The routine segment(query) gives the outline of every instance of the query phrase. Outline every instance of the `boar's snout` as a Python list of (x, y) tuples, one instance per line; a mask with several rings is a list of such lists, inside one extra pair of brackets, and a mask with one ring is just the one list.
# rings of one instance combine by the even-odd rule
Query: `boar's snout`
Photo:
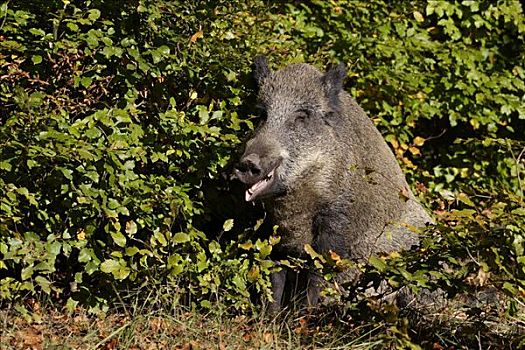
[(235, 176), (248, 187), (245, 193), (245, 197), (246, 201), (253, 201), (254, 199), (264, 197), (276, 195), (283, 191), (279, 188), (279, 182), (276, 180), (277, 176), (276, 172), (283, 158), (274, 159), (276, 160), (270, 162), (270, 158), (265, 157), (263, 161), (257, 153), (249, 153), (241, 158), (235, 169)]
[(249, 184), (257, 182), (262, 174), (261, 161), (259, 155), (253, 153), (242, 157), (240, 161), (237, 165), (235, 169), (235, 174), (239, 180), (244, 183)]

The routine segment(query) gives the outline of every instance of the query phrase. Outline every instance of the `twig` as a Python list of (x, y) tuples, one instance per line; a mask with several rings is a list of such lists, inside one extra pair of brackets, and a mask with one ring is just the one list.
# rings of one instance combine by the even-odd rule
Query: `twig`
[(470, 252), (471, 251), (467, 248), (469, 247), (466, 248), (467, 253), (472, 260), (477, 266), (481, 267), (481, 264), (474, 258)]
[(93, 349), (98, 349), (108, 341), (119, 333), (127, 327), (129, 326), (129, 323), (126, 323), (110, 334), (109, 335), (94, 346)]
[(525, 153), (525, 147), (523, 147), (523, 148), (518, 156), (516, 160), (516, 171), (518, 180), (519, 188), (520, 186), (521, 197), (522, 201), (523, 201), (525, 194), (523, 187), (522, 178), (521, 180), (520, 173), (520, 163), (521, 159)]
[(520, 176), (520, 163), (521, 159), (525, 152), (525, 147), (523, 148), (518, 156), (519, 157), (515, 157), (512, 147), (509, 140), (507, 140), (507, 146), (509, 149), (511, 155), (516, 165), (516, 171), (518, 182), (519, 189), (520, 193), (519, 194), (522, 204), (524, 199), (525, 193), (523, 187), (522, 180)]
[(111, 285), (118, 299), (122, 305), (123, 308), (126, 315), (129, 316), (131, 315), (126, 306), (126, 305), (122, 299), (119, 292), (118, 291), (115, 286), (114, 283), (111, 283)]
[(2, 25), (1, 23), (0, 28), (1, 29), (3, 28), (7, 18), (7, 10), (9, 3), (9, 2), (8, 0), (5, 4), (6, 8), (6, 12), (4, 17), (2, 21)]

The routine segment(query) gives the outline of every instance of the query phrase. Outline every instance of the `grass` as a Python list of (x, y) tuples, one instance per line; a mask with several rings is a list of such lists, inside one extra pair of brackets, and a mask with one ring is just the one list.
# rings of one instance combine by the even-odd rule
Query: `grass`
[(408, 348), (449, 349), (518, 349), (525, 344), (525, 307), (510, 317), (507, 308), (510, 301), (499, 298), (473, 302), (461, 298), (439, 309), (404, 312), (389, 312), (395, 310), (383, 305), (374, 310), (372, 302), (365, 307), (347, 310), (340, 306), (319, 310), (310, 315), (296, 311), (290, 311), (273, 318), (259, 308), (244, 313), (234, 312), (218, 302), (209, 312), (195, 311), (180, 305), (164, 291), (156, 291), (145, 301), (131, 293), (122, 299), (127, 305), (116, 305), (106, 313), (93, 314), (82, 308), (77, 308), (72, 312), (68, 312), (62, 307), (48, 301), (26, 300), (23, 309), (15, 304), (5, 305), (0, 311), (0, 349), (62, 350), (71, 349), (128, 349), (132, 350), (153, 349), (381, 349)]
[(79, 309), (74, 314), (68, 314), (55, 309), (45, 309), (34, 310), (30, 319), (11, 309), (0, 310), (0, 319), (2, 326), (0, 349), (173, 349), (289, 349), (312, 348), (336, 349), (341, 348), (366, 349), (375, 346), (377, 341), (368, 342), (358, 338), (352, 341), (345, 341), (345, 334), (337, 334), (337, 330), (326, 327), (309, 328), (303, 318), (280, 320), (273, 320), (261, 317), (240, 315), (228, 317), (210, 313), (206, 314), (187, 312), (174, 314), (165, 310), (153, 311), (130, 315), (110, 311), (106, 316), (89, 315), (85, 310)]

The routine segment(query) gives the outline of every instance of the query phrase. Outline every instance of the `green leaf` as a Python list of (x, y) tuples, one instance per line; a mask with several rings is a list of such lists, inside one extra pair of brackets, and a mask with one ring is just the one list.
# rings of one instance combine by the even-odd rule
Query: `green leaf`
[(102, 264), (100, 266), (101, 271), (107, 273), (116, 273), (120, 269), (120, 265), (119, 262), (113, 259), (109, 259), (102, 262)]
[(66, 303), (66, 308), (69, 313), (73, 313), (75, 310), (79, 302), (75, 300), (70, 297), (69, 297)]
[(525, 218), (525, 207), (519, 207), (517, 208), (512, 210), (511, 213), (515, 215), (522, 216), (524, 216)]
[(131, 247), (127, 247), (125, 251), (125, 254), (129, 256), (133, 256), (139, 252), (140, 251), (138, 247), (133, 246)]
[(41, 63), (42, 61), (42, 56), (38, 55), (34, 55), (33, 54), (32, 59), (33, 64), (37, 65)]
[(85, 133), (86, 136), (91, 139), (98, 139), (100, 138), (102, 134), (98, 127), (93, 127), (86, 130)]
[(164, 45), (161, 46), (156, 50), (160, 51), (158, 52), (164, 56), (166, 56), (170, 54), (170, 48), (168, 46)]
[(30, 28), (29, 31), (32, 34), (39, 36), (45, 36), (45, 31), (41, 30), (43, 29), (37, 28)]
[(131, 220), (127, 222), (126, 221), (125, 229), (126, 233), (130, 236), (132, 236), (137, 233), (138, 227), (135, 221)]
[(509, 294), (514, 296), (518, 294), (518, 290), (516, 286), (513, 284), (509, 282), (504, 282), (503, 287), (503, 289), (507, 291)]
[(185, 233), (181, 232), (179, 232), (174, 235), (173, 240), (176, 243), (181, 243), (188, 242), (190, 239), (189, 235)]
[(126, 238), (122, 233), (118, 232), (112, 232), (111, 235), (112, 238), (115, 243), (116, 244), (121, 247), (125, 247), (126, 243)]
[(96, 9), (92, 9), (88, 11), (88, 18), (93, 22), (100, 18), (101, 14), (100, 10)]
[(418, 11), (414, 11), (413, 14), (413, 15), (417, 22), (423, 22), (424, 20), (424, 18), (422, 14)]
[(233, 227), (234, 223), (234, 221), (233, 219), (229, 219), (225, 221), (223, 225), (223, 230), (226, 232), (230, 231)]
[(80, 29), (79, 28), (77, 24), (70, 22), (69, 21), (66, 25), (71, 31), (76, 32)]
[(46, 247), (47, 252), (54, 256), (58, 256), (59, 255), (62, 248), (62, 243), (60, 242), (55, 241), (47, 244)]
[(29, 192), (27, 188), (25, 187), (19, 187), (21, 188), (17, 188), (16, 191), (17, 192), (22, 195), (26, 197), (30, 196), (29, 195)]
[(60, 170), (66, 179), (71, 180), (73, 179), (73, 175), (72, 177), (73, 172), (72, 170), (60, 167), (60, 168), (57, 169)]
[(49, 280), (42, 276), (37, 276), (35, 279), (35, 280), (45, 293), (49, 294), (51, 291), (51, 287), (50, 289), (51, 283)]
[(99, 43), (96, 37), (90, 36), (89, 35), (86, 39), (86, 41), (89, 47), (92, 49), (96, 48), (99, 44)]
[(28, 266), (22, 269), (21, 273), (21, 277), (22, 281), (29, 279), (33, 274), (34, 267), (31, 265), (32, 266)]
[(153, 234), (153, 238), (159, 243), (163, 246), (167, 246), (168, 243), (165, 236), (162, 232), (158, 231)]
[(80, 79), (80, 83), (86, 88), (90, 86), (92, 83), (92, 78), (90, 77), (85, 76)]
[(273, 247), (269, 244), (267, 243), (259, 247), (260, 257), (263, 259), (269, 256), (271, 253)]
[(78, 260), (79, 262), (84, 263), (89, 262), (92, 258), (91, 256), (92, 252), (90, 252), (89, 248), (85, 248), (85, 247), (81, 249), (79, 253)]
[(369, 263), (375, 268), (381, 272), (383, 272), (386, 270), (387, 266), (384, 260), (380, 258), (375, 256), (371, 256), (369, 259)]
[(0, 161), (0, 170), (11, 171), (12, 167), (12, 165), (7, 161)]
[(246, 289), (246, 285), (244, 281), (241, 276), (237, 275), (234, 275), (232, 279), (233, 284), (239, 289), (244, 291)]

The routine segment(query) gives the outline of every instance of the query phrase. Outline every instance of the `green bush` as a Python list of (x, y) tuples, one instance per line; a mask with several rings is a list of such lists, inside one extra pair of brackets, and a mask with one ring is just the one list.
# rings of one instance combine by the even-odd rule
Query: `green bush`
[[(241, 99), (239, 76), (249, 70), (247, 59), (253, 55), (242, 47), (255, 37), (244, 34), (264, 6), (263, 2), (205, 4), (129, 2), (122, 6), (114, 1), (71, 2), (67, 1), (38, 1), (30, 4), (6, 3), (1, 5), (2, 31), (0, 64), (5, 70), (1, 82), (1, 158), (0, 269), (2, 276), (0, 299), (9, 299), (40, 292), (98, 304), (112, 297), (113, 290), (170, 280), (180, 287), (181, 295), (197, 295), (193, 299), (207, 306), (207, 300), (220, 294), (242, 308), (249, 300), (247, 286), (253, 283), (262, 293), (267, 289), (269, 241), (260, 241), (239, 253), (238, 245), (227, 241), (221, 246), (210, 232), (208, 237), (193, 224), (194, 217), (203, 213), (204, 181), (216, 178), (238, 146), (240, 133), (251, 125), (249, 120), (239, 119), (237, 112)], [(225, 223), (223, 231), (232, 230), (230, 220)]]
[[(423, 240), (423, 247), (397, 259), (374, 259), (372, 276), (387, 276), (393, 285), (427, 286), (431, 280), (453, 293), (464, 290), (480, 269), (491, 276), (488, 281), (513, 296), (525, 298), (524, 207), (525, 169), (525, 66), (525, 17), (519, 1), (481, 2), (473, 1), (451, 2), (319, 1), (272, 3), (261, 1), (133, 1), (42, 1), (8, 2), (0, 5), (0, 177), (1, 196), (0, 225), (0, 301), (44, 293), (57, 298), (99, 305), (114, 300), (116, 291), (170, 281), (180, 289), (180, 298), (207, 307), (215, 297), (241, 308), (250, 305), (250, 291), (268, 293), (268, 275), (274, 267), (268, 256), (278, 239), (265, 233), (258, 216), (245, 215), (239, 200), (229, 193), (228, 168), (242, 148), (242, 139), (253, 127), (253, 94), (249, 76), (251, 60), (258, 53), (267, 54), (275, 67), (305, 60), (323, 69), (330, 63), (345, 62), (350, 73), (345, 86), (369, 114), (392, 147), (422, 199), (437, 215), (437, 228)], [(444, 261), (453, 271), (442, 271)]]

